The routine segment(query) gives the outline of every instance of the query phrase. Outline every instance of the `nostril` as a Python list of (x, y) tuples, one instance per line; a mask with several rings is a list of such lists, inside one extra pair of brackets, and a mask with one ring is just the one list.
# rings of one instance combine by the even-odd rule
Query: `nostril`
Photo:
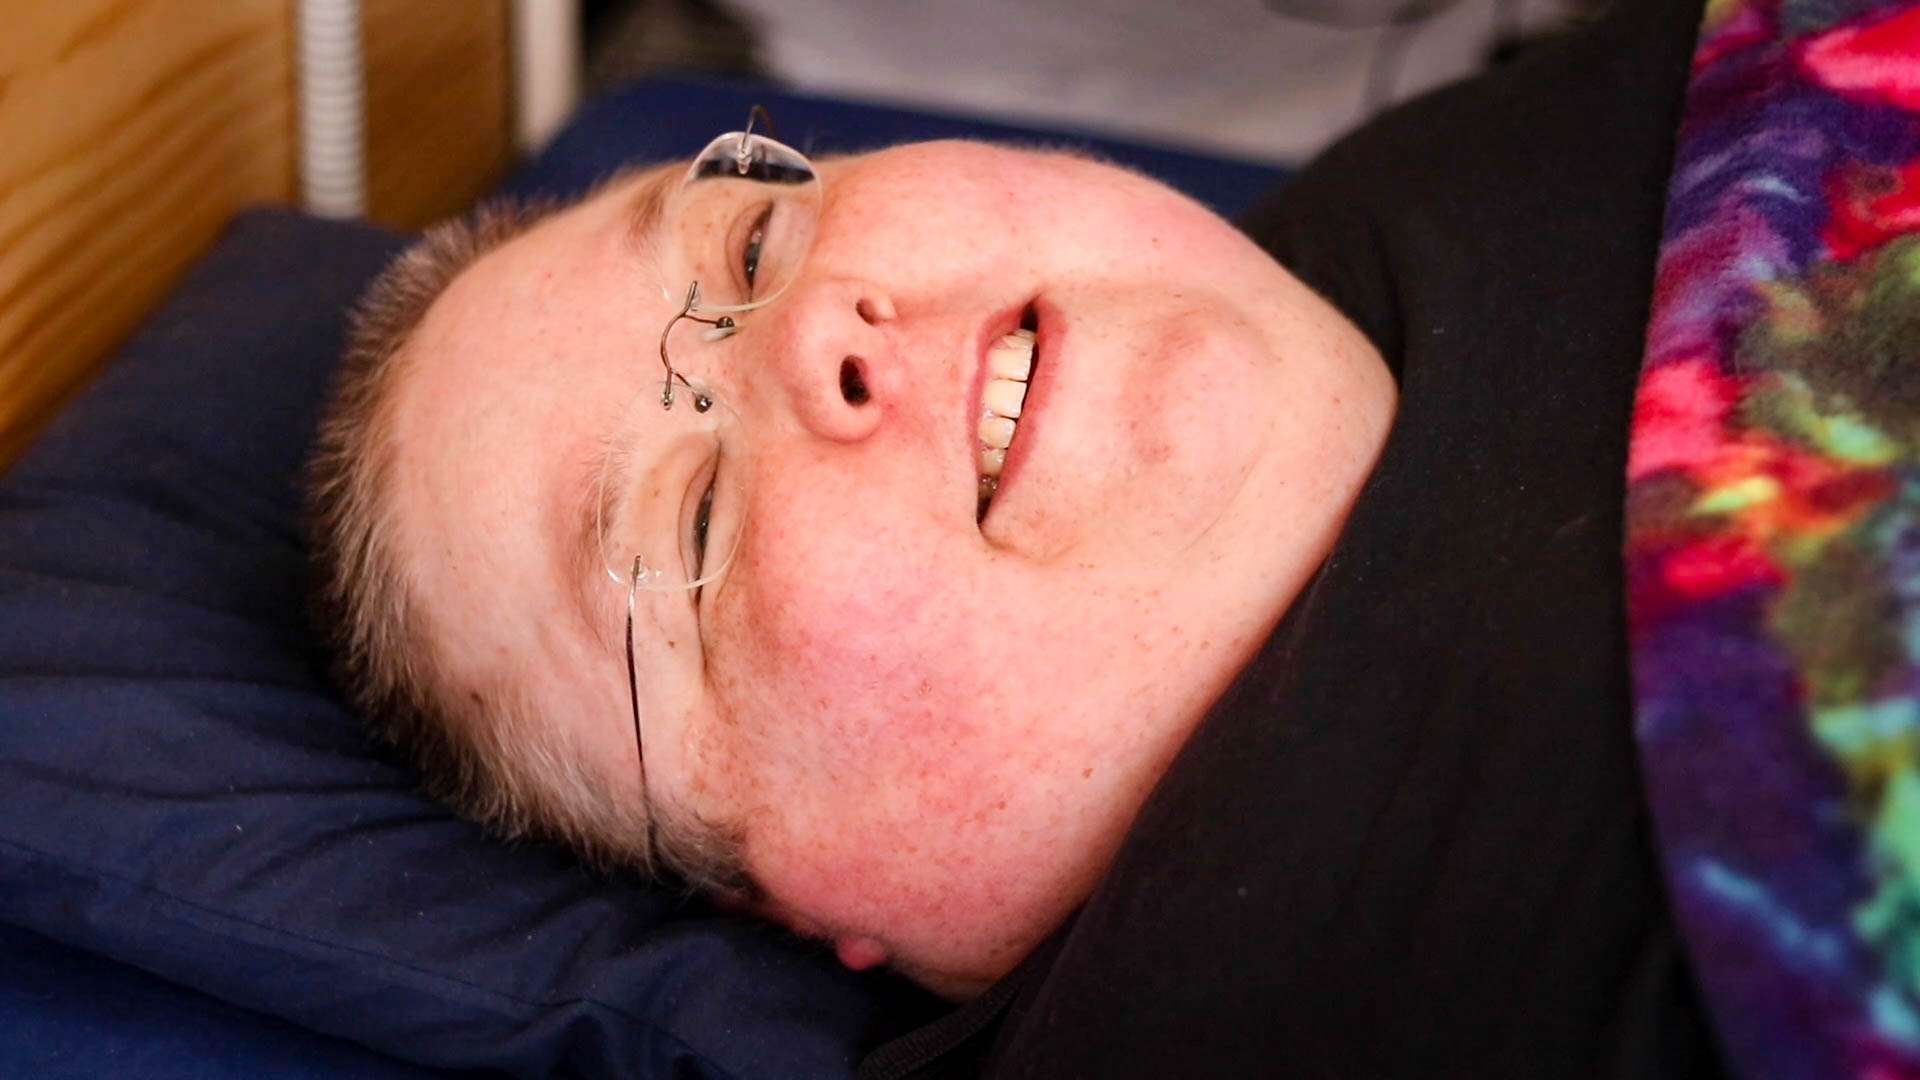
[(856, 302), (856, 312), (863, 321), (870, 325), (875, 325), (879, 320), (879, 315), (872, 301), (863, 297)]
[(843, 360), (839, 370), (840, 389), (844, 399), (851, 405), (858, 406), (866, 403), (870, 396), (864, 377), (856, 358), (849, 356)]

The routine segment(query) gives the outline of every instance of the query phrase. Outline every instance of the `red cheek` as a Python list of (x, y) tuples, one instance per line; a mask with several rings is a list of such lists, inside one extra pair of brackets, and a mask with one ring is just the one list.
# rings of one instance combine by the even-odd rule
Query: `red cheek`
[(980, 614), (968, 615), (965, 584), (918, 566), (848, 574), (821, 563), (795, 573), (763, 563), (742, 595), (724, 647), (711, 667), (738, 712), (751, 712), (757, 729), (779, 728), (776, 738), (794, 756), (821, 768), (843, 770), (848, 784), (866, 783), (879, 776), (921, 776), (951, 768), (975, 723), (995, 708), (981, 694), (986, 673), (997, 669), (981, 657)]
[(925, 588), (909, 581), (883, 580), (877, 576), (863, 582), (818, 578), (806, 585), (785, 590), (762, 606), (755, 621), (762, 630), (760, 656), (774, 665), (777, 680), (801, 690), (822, 707), (843, 710), (872, 699), (875, 694), (917, 688), (927, 670), (937, 666), (937, 658), (927, 655), (947, 632), (947, 622)]

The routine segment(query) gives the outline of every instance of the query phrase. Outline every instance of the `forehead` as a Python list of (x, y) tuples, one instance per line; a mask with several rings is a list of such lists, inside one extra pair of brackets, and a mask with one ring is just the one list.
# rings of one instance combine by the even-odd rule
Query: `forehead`
[[(655, 335), (665, 307), (644, 250), (635, 246), (628, 222), (679, 166), (670, 164), (625, 180), (485, 255), (459, 275), (437, 299), (408, 344), (391, 400), (394, 517), (409, 576), (430, 623), (444, 634), (453, 623), (464, 641), (476, 637), (476, 627), (566, 623), (579, 627), (591, 595), (572, 571), (582, 504), (592, 489), (606, 430), (636, 376), (651, 360), (648, 326)], [(492, 643), (523, 652), (532, 643), (552, 652), (559, 641)]]

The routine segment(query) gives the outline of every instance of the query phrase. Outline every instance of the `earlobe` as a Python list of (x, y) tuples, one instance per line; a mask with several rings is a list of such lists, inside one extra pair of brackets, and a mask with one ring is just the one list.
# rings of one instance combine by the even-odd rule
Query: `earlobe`
[(859, 936), (843, 936), (835, 939), (835, 949), (840, 962), (850, 970), (863, 971), (885, 963), (888, 957), (883, 946), (875, 939)]

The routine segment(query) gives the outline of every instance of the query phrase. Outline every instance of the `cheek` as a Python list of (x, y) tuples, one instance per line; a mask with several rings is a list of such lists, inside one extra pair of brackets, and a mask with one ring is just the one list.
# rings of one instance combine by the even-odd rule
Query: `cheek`
[(742, 549), (739, 576), (709, 655), (715, 691), (726, 701), (741, 736), (758, 745), (762, 759), (804, 762), (806, 767), (845, 773), (847, 784), (864, 784), (876, 776), (925, 771), (966, 743), (980, 710), (994, 700), (976, 629), (983, 616), (969, 600), (974, 595), (940, 559), (913, 556), (935, 547), (924, 539), (876, 531), (818, 539), (807, 548)]

